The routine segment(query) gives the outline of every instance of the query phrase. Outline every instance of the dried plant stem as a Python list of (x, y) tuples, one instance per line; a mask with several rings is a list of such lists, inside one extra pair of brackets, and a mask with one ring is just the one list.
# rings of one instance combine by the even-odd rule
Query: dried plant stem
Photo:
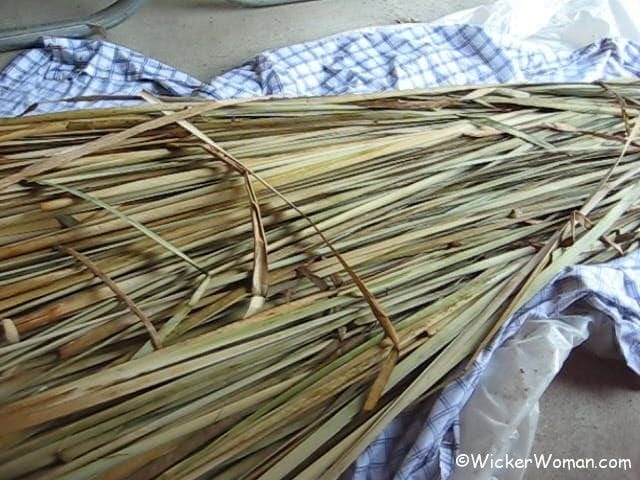
[(0, 120), (0, 316), (3, 336), (0, 343), (1, 477), (5, 478), (161, 478), (281, 479), (337, 477), (393, 419), (457, 377), (518, 309), (561, 270), (579, 263), (603, 262), (640, 248), (640, 148), (638, 143), (640, 82), (599, 85), (567, 84), (457, 87), (345, 97), (215, 102), (142, 96), (146, 103), (130, 107), (86, 110)]
[(97, 265), (91, 261), (88, 257), (68, 247), (59, 247), (61, 251), (75, 258), (94, 274), (94, 275), (102, 280), (125, 305), (129, 308), (145, 327), (156, 350), (162, 348), (162, 343), (158, 333), (152, 323), (141, 310), (130, 298), (126, 293), (122, 291), (110, 277), (99, 269)]

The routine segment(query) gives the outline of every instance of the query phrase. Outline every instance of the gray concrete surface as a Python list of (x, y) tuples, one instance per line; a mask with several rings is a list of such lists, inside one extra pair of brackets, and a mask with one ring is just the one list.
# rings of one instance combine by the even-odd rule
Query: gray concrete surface
[(527, 480), (640, 480), (640, 378), (620, 361), (598, 358), (579, 349), (568, 360), (560, 374), (545, 393), (541, 402), (541, 413), (533, 453), (541, 455), (551, 454), (556, 458), (631, 459), (632, 469), (627, 471), (605, 469), (591, 470), (544, 470), (528, 469)]
[[(349, 29), (411, 19), (428, 21), (451, 12), (485, 3), (481, 0), (434, 1), (429, 0), (324, 0), (316, 2), (254, 10), (243, 9), (216, 0), (148, 0), (139, 12), (118, 27), (108, 32), (108, 39), (128, 46), (186, 71), (202, 79), (207, 79), (238, 64), (262, 50), (324, 36)], [(574, 356), (544, 396), (540, 424), (533, 451), (563, 457), (623, 457), (632, 459), (635, 468), (630, 472), (603, 470), (595, 471), (529, 470), (528, 480), (609, 480), (640, 479), (640, 381), (620, 363), (600, 360), (584, 354)], [(111, 2), (107, 0), (22, 0), (18, 2), (0, 1), (0, 28), (78, 15), (85, 15)], [(0, 55), (0, 66), (4, 66), (16, 53)]]

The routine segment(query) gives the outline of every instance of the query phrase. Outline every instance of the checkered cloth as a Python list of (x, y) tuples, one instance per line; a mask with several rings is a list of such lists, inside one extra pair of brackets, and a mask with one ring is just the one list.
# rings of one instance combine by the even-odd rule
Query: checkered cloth
[[(220, 99), (269, 95), (286, 96), (331, 95), (458, 84), (592, 81), (640, 74), (640, 44), (622, 39), (605, 39), (575, 51), (527, 43), (467, 25), (437, 26), (422, 23), (360, 30), (266, 52), (247, 63), (206, 83), (127, 48), (102, 41), (44, 38), (43, 48), (31, 50), (20, 56), (0, 75), (0, 115), (8, 116), (114, 104), (103, 100), (67, 103), (58, 100), (83, 96), (134, 95), (144, 89), (155, 93)], [(640, 253), (606, 265), (576, 267), (565, 272), (534, 299), (509, 322), (489, 348), (482, 353), (466, 375), (448, 386), (437, 398), (431, 409), (413, 410), (398, 417), (355, 463), (349, 474), (357, 480), (450, 478), (459, 438), (459, 416), (496, 348), (509, 339), (527, 319), (560, 317), (571, 306), (585, 302), (594, 313), (593, 321), (613, 322), (619, 346), (629, 366), (640, 375)]]
[[(490, 33), (477, 26), (412, 24), (364, 29), (262, 53), (249, 62), (206, 83), (125, 47), (102, 41), (44, 38), (44, 48), (31, 50), (17, 58), (0, 76), (0, 116), (19, 115), (27, 111), (38, 113), (85, 107), (90, 103), (50, 103), (60, 99), (111, 94), (130, 95), (145, 89), (154, 93), (184, 96), (200, 96), (218, 99), (272, 95), (277, 96), (318, 96), (449, 85), (520, 82), (551, 82), (592, 81), (640, 74), (640, 44), (633, 41), (605, 39), (575, 51), (523, 42), (504, 35)], [(96, 101), (93, 106), (107, 105), (105, 101)]]

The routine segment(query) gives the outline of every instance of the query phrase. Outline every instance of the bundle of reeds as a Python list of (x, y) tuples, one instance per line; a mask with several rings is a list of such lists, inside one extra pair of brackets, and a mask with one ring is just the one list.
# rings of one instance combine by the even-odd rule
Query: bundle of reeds
[(634, 141), (639, 110), (640, 82), (604, 85), (556, 85), (445, 89), (334, 98), (216, 102), (151, 98), (137, 106), (5, 119), (0, 122), (0, 319), (2, 323), (0, 406), (0, 478), (171, 478), (264, 479), (337, 477), (396, 415), (454, 377), (512, 313), (564, 267), (580, 262), (602, 262), (637, 248), (640, 219), (640, 144)]

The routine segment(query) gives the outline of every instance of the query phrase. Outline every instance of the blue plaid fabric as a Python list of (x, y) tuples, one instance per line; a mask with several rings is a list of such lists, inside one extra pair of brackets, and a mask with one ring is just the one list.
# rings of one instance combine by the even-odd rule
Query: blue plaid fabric
[[(527, 43), (467, 25), (442, 26), (423, 24), (412, 24), (365, 29), (261, 53), (249, 62), (206, 83), (130, 49), (103, 41), (44, 38), (42, 47), (22, 54), (0, 75), (0, 117), (115, 104), (106, 100), (66, 103), (59, 100), (81, 96), (134, 95), (142, 90), (163, 94), (221, 99), (260, 96), (312, 96), (357, 93), (447, 85), (519, 82), (585, 82), (640, 74), (640, 44), (622, 39), (605, 39), (574, 51)], [(640, 375), (640, 254), (601, 266), (580, 266), (566, 271), (537, 296), (506, 325), (492, 344), (481, 354), (468, 373), (448, 386), (430, 407), (422, 406), (400, 415), (361, 456), (349, 472), (355, 480), (450, 478), (459, 438), (459, 415), (495, 350), (512, 336), (527, 319), (560, 317), (569, 307), (584, 301), (594, 313), (594, 322), (605, 319), (613, 323), (620, 348), (629, 366)]]
[[(575, 51), (525, 43), (507, 36), (489, 33), (478, 26), (412, 24), (378, 27), (350, 32), (310, 42), (264, 52), (245, 64), (205, 83), (174, 68), (125, 47), (102, 41), (58, 38), (43, 38), (43, 48), (31, 50), (20, 56), (0, 74), (0, 115), (5, 116), (87, 107), (89, 103), (50, 103), (56, 100), (81, 96), (110, 95), (132, 95), (144, 89), (155, 93), (221, 99), (261, 96), (318, 96), (449, 85), (520, 82), (549, 82), (592, 81), (640, 74), (640, 44), (622, 39), (604, 39)], [(106, 101), (93, 101), (92, 106), (108, 105)]]

